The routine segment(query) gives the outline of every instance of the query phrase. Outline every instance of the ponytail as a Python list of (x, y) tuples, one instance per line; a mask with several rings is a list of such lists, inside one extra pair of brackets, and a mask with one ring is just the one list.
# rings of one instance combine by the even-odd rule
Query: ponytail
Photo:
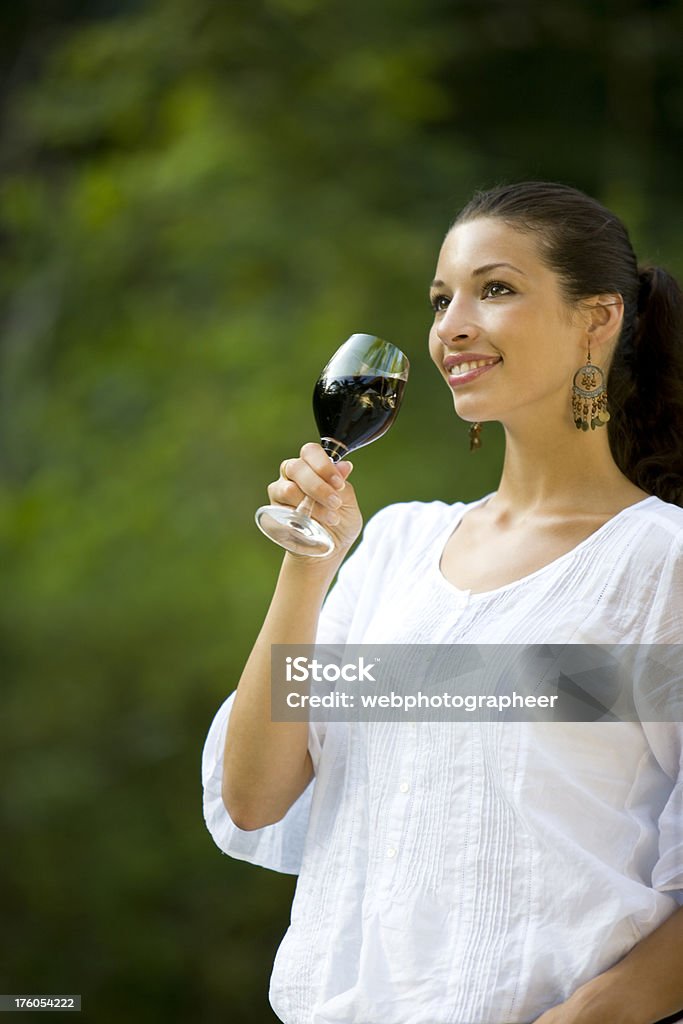
[(623, 473), (642, 489), (667, 501), (683, 506), (683, 292), (674, 278), (660, 267), (639, 269), (639, 288), (636, 303), (626, 306), (624, 326), (612, 360), (607, 383), (611, 415), (608, 430), (612, 454)]

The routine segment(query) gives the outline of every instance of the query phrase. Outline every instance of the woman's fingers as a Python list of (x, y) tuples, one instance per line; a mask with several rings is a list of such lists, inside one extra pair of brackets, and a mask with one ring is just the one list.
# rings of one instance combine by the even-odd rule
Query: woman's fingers
[(268, 487), (269, 500), (276, 503), (291, 505), (297, 505), (305, 497), (310, 497), (325, 510), (335, 512), (343, 505), (343, 499), (340, 492), (344, 490), (346, 479), (353, 468), (350, 463), (333, 464), (320, 445), (311, 442), (302, 447), (300, 457), (285, 459), (281, 464), (279, 478)]
[(305, 509), (312, 517), (325, 525), (335, 541), (335, 549), (338, 553), (347, 551), (358, 535), (362, 526), (362, 519), (353, 487), (346, 482), (354, 466), (346, 460), (336, 464), (332, 462), (319, 444), (309, 443), (303, 446), (298, 457), (287, 458), (282, 461), (278, 478), (268, 486), (269, 503), (297, 507), (305, 497), (310, 500)]
[(303, 464), (308, 467), (331, 487), (338, 490), (343, 488), (344, 482), (344, 477), (339, 471), (339, 464), (333, 463), (320, 444), (310, 442), (302, 446), (300, 454), (300, 459)]

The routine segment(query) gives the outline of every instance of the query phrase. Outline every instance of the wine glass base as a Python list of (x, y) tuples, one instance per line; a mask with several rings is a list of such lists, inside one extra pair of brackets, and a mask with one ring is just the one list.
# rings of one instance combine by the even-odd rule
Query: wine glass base
[(281, 506), (266, 505), (259, 508), (255, 515), (256, 524), (268, 538), (292, 553), (314, 557), (327, 557), (334, 549), (334, 541), (330, 535), (318, 522), (294, 509)]

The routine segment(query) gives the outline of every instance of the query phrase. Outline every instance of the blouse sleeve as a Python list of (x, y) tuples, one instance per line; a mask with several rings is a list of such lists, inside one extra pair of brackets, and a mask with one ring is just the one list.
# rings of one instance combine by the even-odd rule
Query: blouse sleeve
[[(229, 816), (222, 799), (223, 754), (228, 722), (235, 696), (234, 692), (222, 704), (209, 729), (202, 756), (203, 808), (206, 825), (218, 847), (225, 853), (237, 859), (283, 873), (298, 874), (301, 866), (315, 778), (280, 821), (260, 829), (245, 831), (237, 827)], [(359, 594), (366, 578), (373, 545), (371, 541), (384, 514), (380, 513), (368, 522), (361, 543), (340, 569), (337, 581), (322, 609), (316, 642), (327, 644), (345, 643)], [(309, 749), (316, 774), (324, 742), (325, 723), (317, 722), (309, 725)]]
[(283, 873), (299, 874), (308, 820), (312, 789), (312, 782), (280, 821), (261, 829), (245, 831), (233, 824), (222, 799), (223, 752), (229, 718), (235, 694), (228, 697), (215, 716), (205, 742), (202, 758), (203, 807), (205, 823), (217, 846), (225, 853), (237, 859)]
[(648, 742), (659, 765), (671, 781), (669, 794), (658, 818), (659, 842), (658, 857), (652, 871), (652, 887), (660, 891), (666, 892), (683, 905), (683, 725), (679, 722), (642, 722)]
[(667, 892), (675, 898), (679, 904), (683, 906), (683, 763), (679, 760), (683, 737), (683, 727), (679, 726), (677, 732), (677, 744), (679, 755), (678, 775), (671, 794), (659, 818), (659, 858), (653, 870), (652, 883), (655, 889)]
[(671, 791), (659, 817), (659, 856), (653, 870), (652, 883), (655, 889), (669, 893), (683, 906), (683, 539), (680, 534), (674, 540), (662, 570), (659, 585), (652, 603), (648, 621), (647, 640), (641, 651), (641, 671), (636, 675), (638, 690), (637, 696), (639, 716), (649, 744), (659, 765), (671, 781)]

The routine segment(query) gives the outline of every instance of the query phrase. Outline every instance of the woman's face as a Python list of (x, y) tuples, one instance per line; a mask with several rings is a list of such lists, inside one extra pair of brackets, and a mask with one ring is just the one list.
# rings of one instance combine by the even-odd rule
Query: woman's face
[(435, 278), (429, 293), (435, 313), (429, 340), (431, 356), (452, 393), (457, 414), (467, 421), (498, 420), (509, 426), (524, 422), (537, 423), (544, 431), (565, 423), (572, 426), (570, 395), (574, 372), (585, 362), (588, 338), (586, 321), (564, 300), (558, 275), (544, 265), (538, 254), (536, 236), (513, 228), (496, 218), (482, 217), (453, 228), (447, 235), (439, 256)]

